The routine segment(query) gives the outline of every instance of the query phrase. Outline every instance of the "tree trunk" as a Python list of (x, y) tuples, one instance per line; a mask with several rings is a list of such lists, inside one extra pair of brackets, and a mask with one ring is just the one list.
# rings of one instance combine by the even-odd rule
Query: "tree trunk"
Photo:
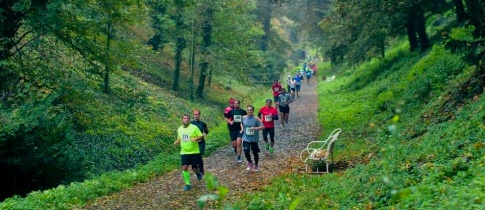
[(420, 9), (418, 9), (416, 15), (416, 28), (420, 46), (422, 51), (423, 51), (429, 48), (430, 46), (429, 40), (427, 36), (426, 30), (426, 26), (424, 12)]
[(194, 33), (195, 29), (195, 16), (194, 14), (192, 21), (192, 25), (191, 44), (190, 63), (190, 100), (193, 101), (194, 101), (194, 80), (195, 62), (195, 37)]
[(412, 52), (418, 49), (419, 48), (418, 39), (416, 35), (415, 15), (415, 13), (413, 10), (408, 16), (406, 23), (407, 35), (408, 33), (408, 38), (410, 45), (410, 51)]
[(263, 52), (267, 51), (269, 40), (271, 25), (272, 10), (272, 6), (270, 2), (268, 1), (260, 1), (261, 6), (262, 10), (261, 16), (264, 34), (261, 39), (260, 44), (260, 48)]
[(478, 0), (465, 0), (469, 18), (471, 23), (475, 26), (474, 36), (481, 37), (485, 36), (485, 20), (484, 13), (482, 9), (482, 6), (483, 2)]
[(379, 43), (379, 47), (382, 59), (383, 58), (385, 58), (385, 41), (383, 41)]
[(212, 82), (211, 84), (212, 80), (212, 72), (213, 68), (210, 68), (209, 70), (208, 85), (210, 87), (212, 86)]
[(197, 89), (196, 94), (198, 98), (203, 98), (203, 94), (205, 86), (205, 81), (207, 76), (207, 72), (209, 65), (208, 56), (209, 58), (209, 50), (208, 50), (211, 45), (212, 29), (212, 22), (214, 11), (213, 9), (209, 7), (206, 11), (205, 18), (205, 19), (202, 25), (202, 30), (203, 42), (201, 48), (201, 53), (203, 58), (201, 63), (200, 66), (199, 83)]
[(177, 91), (179, 88), (180, 73), (181, 69), (182, 55), (182, 51), (184, 50), (185, 46), (185, 40), (183, 35), (184, 25), (184, 21), (182, 16), (183, 14), (184, 9), (183, 0), (177, 0), (176, 5), (178, 6), (178, 10), (176, 16), (175, 14), (176, 30), (177, 37), (176, 41), (175, 58), (174, 57), (175, 63), (175, 67), (173, 77), (172, 91)]
[(457, 18), (457, 22), (460, 23), (461, 23), (465, 22), (466, 18), (466, 15), (464, 7), (463, 0), (453, 0), (453, 1), (455, 5), (455, 13)]
[(104, 77), (103, 82), (104, 80), (103, 89), (103, 93), (108, 93), (109, 91), (109, 77), (111, 64), (110, 60), (110, 43), (112, 36), (112, 28), (110, 20), (107, 24), (107, 41), (105, 57), (106, 61), (105, 66)]

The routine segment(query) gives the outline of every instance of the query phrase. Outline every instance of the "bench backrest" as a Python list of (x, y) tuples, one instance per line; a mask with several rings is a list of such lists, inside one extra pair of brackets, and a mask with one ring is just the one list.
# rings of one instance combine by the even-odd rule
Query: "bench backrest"
[(342, 130), (339, 128), (337, 129), (336, 129), (330, 134), (329, 138), (330, 142), (328, 143), (326, 156), (325, 157), (324, 159), (328, 160), (328, 159), (331, 155), (333, 151), (335, 141), (338, 139), (338, 135), (340, 134)]

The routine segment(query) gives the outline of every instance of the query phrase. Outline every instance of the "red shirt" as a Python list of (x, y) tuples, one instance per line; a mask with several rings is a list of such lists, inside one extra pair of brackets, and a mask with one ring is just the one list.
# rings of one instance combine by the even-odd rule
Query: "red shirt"
[(278, 116), (278, 111), (273, 107), (269, 107), (265, 106), (261, 108), (259, 112), (261, 115), (261, 119), (265, 128), (274, 128), (274, 122), (273, 118), (268, 115), (270, 114), (273, 116)]
[(273, 84), (272, 87), (273, 92), (273, 96), (279, 96), (280, 92), (282, 88), (281, 84), (277, 83), (275, 84)]

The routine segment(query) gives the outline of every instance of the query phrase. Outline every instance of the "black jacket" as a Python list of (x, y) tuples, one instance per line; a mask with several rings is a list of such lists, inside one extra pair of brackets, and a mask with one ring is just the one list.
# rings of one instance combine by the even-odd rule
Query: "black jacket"
[[(201, 132), (206, 134), (206, 136), (209, 132), (207, 125), (205, 122), (199, 120), (199, 121), (194, 120), (190, 122), (192, 123), (190, 124), (192, 124), (198, 127)], [(202, 141), (205, 139), (203, 138), (201, 141)]]

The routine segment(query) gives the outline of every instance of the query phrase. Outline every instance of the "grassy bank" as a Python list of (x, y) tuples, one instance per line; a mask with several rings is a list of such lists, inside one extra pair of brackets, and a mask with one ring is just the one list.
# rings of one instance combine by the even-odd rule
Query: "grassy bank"
[(456, 209), (476, 209), (485, 206), (485, 195), (482, 190), (485, 185), (485, 176), (483, 172), (485, 150), (483, 139), (485, 139), (484, 111), (485, 99), (480, 94), (469, 94), (473, 91), (466, 91), (467, 84), (476, 84), (475, 78), (484, 73), (473, 65), (466, 63), (460, 54), (453, 54), (442, 46), (435, 46), (426, 54), (410, 53), (406, 44), (399, 44), (387, 53), (386, 58), (372, 60), (355, 68), (325, 69), (320, 75), (336, 75), (334, 81), (320, 81), (318, 89), (319, 97), (319, 121), (326, 131), (320, 138), (324, 139), (333, 128), (339, 127), (343, 129), (335, 148), (335, 158), (339, 165), (345, 165), (349, 168), (322, 176), (302, 174), (290, 174), (275, 180), (271, 186), (267, 186), (263, 191), (246, 196), (243, 200), (251, 202), (236, 203), (236, 206), (249, 209), (281, 209), (296, 205), (298, 209), (429, 209), (433, 208)]

